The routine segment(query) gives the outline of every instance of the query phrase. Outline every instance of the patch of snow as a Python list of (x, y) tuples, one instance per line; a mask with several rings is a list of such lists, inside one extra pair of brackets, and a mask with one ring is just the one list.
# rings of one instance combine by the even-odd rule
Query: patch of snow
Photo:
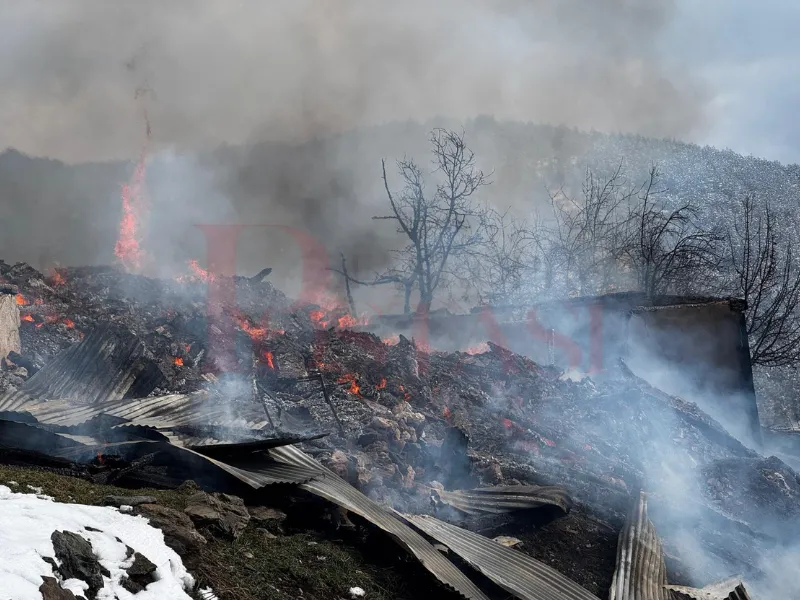
[(13, 481), (8, 481), (7, 484), (10, 485), (15, 486), (20, 485), (17, 482), (12, 480)]
[(38, 495), (42, 495), (44, 490), (40, 487), (36, 487), (28, 484), (26, 487), (34, 492)]
[[(185, 591), (194, 585), (194, 580), (185, 569), (179, 556), (165, 545), (162, 532), (151, 526), (144, 517), (120, 514), (118, 510), (108, 507), (58, 503), (39, 495), (12, 492), (7, 486), (0, 485), (0, 579), (2, 583), (2, 597), (17, 600), (42, 600), (38, 588), (43, 583), (42, 576), (54, 576), (51, 565), (42, 558), (55, 556), (50, 538), (54, 531), (71, 531), (85, 538), (91, 543), (100, 563), (109, 570), (111, 577), (104, 577), (104, 588), (96, 597), (101, 600), (191, 600)], [(141, 553), (156, 565), (155, 582), (134, 596), (119, 584), (125, 568), (132, 564), (132, 558), (126, 559), (126, 545)], [(62, 587), (81, 595), (87, 587), (85, 582), (73, 579), (62, 583)], [(88, 531), (87, 526), (101, 531)]]
[(203, 588), (199, 590), (199, 595), (202, 600), (220, 600), (214, 593), (211, 588)]
[(126, 513), (130, 513), (133, 511), (133, 507), (130, 505), (120, 505), (119, 510), (121, 512)]
[(365, 590), (359, 587), (352, 587), (349, 589), (349, 593), (352, 599), (353, 598), (361, 598), (365, 596), (366, 594)]

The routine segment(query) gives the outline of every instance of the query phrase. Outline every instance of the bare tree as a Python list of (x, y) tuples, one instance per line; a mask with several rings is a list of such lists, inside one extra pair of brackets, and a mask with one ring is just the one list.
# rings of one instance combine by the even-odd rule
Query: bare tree
[(392, 192), (386, 172), (386, 163), (382, 161), (383, 180), (392, 214), (372, 218), (396, 221), (398, 233), (402, 234), (409, 240), (405, 247), (397, 251), (399, 259), (394, 267), (375, 279), (399, 283), (404, 286), (408, 308), (411, 289), (416, 286), (420, 297), (419, 312), (428, 312), (438, 288), (451, 282), (457, 275), (451, 264), (452, 259), (475, 249), (484, 234), (484, 212), (473, 200), (473, 195), (482, 187), (490, 183), (486, 175), (475, 166), (474, 153), (465, 145), (464, 134), (436, 128), (430, 135), (434, 167), (432, 175), (440, 180), (432, 191), (428, 189), (421, 168), (411, 159), (398, 160), (398, 170), (404, 186), (400, 192)]
[(722, 261), (720, 246), (723, 238), (716, 228), (706, 229), (701, 226), (696, 209), (688, 202), (675, 209), (668, 208), (657, 197), (664, 190), (657, 190), (658, 170), (653, 166), (647, 180), (639, 190), (637, 203), (631, 207), (625, 228), (623, 255), (628, 267), (635, 273), (639, 288), (650, 297), (673, 290), (686, 292), (693, 289), (695, 282), (703, 280), (702, 275), (717, 270)]
[(767, 366), (794, 366), (800, 362), (800, 279), (800, 273), (793, 259), (792, 239), (780, 232), (768, 201), (759, 209), (751, 196), (745, 196), (740, 202), (739, 210), (728, 233), (730, 255), (729, 259), (734, 274), (735, 293), (745, 299), (748, 305), (746, 317), (752, 363)]
[(547, 249), (545, 253), (550, 261), (552, 272), (560, 275), (565, 293), (582, 295), (606, 292), (617, 274), (618, 259), (622, 252), (619, 245), (626, 216), (625, 210), (638, 191), (627, 186), (621, 163), (608, 179), (602, 180), (587, 168), (580, 198), (576, 199), (568, 196), (562, 189), (550, 195), (554, 218), (553, 224), (547, 228)]
[(507, 303), (513, 300), (528, 282), (535, 269), (535, 242), (532, 231), (525, 222), (510, 215), (508, 210), (502, 212), (489, 208), (484, 215), (483, 225), (485, 234), (481, 244), (464, 261), (464, 270), (465, 288), (475, 287), (479, 302)]

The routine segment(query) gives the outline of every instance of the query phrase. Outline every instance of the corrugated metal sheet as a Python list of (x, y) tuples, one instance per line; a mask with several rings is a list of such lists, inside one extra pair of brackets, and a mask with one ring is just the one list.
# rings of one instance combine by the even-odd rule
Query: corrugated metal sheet
[(303, 489), (328, 500), (367, 520), (390, 535), (402, 546), (416, 557), (426, 569), (443, 584), (471, 600), (489, 600), (472, 581), (418, 533), (402, 521), (388, 509), (372, 501), (322, 465), (292, 445), (268, 451), (271, 457), (290, 465), (316, 470), (318, 476), (314, 480), (300, 485)]
[(524, 600), (599, 600), (594, 595), (550, 567), (519, 551), (504, 546), (488, 538), (428, 516), (416, 516), (404, 515), (410, 522), (430, 536), (449, 548), (476, 569), (507, 591)]
[(17, 409), (36, 400), (69, 399), (82, 403), (91, 403), (121, 399), (127, 395), (145, 396), (164, 381), (164, 377), (153, 361), (147, 357), (144, 344), (131, 332), (108, 325), (104, 325), (95, 329), (78, 344), (63, 351), (42, 369), (35, 373), (20, 390), (6, 395), (0, 401), (0, 411)]
[(225, 426), (236, 426), (246, 429), (256, 429), (264, 425), (263, 408), (255, 404), (250, 407), (233, 406), (201, 391), (188, 394), (177, 394), (137, 399), (121, 399), (90, 404), (79, 404), (66, 400), (55, 400), (44, 402), (30, 402), (15, 409), (5, 407), (0, 402), (0, 410), (24, 412), (33, 416), (39, 423), (59, 427), (75, 427), (101, 416), (118, 418), (120, 423), (160, 429), (172, 429), (180, 427)]
[(470, 515), (485, 513), (498, 514), (541, 507), (547, 505), (557, 506), (566, 513), (572, 508), (572, 501), (566, 489), (558, 486), (523, 486), (501, 486), (468, 490), (446, 491), (436, 490), (432, 491), (432, 495), (448, 505)]
[(0, 447), (55, 456), (59, 455), (61, 451), (78, 448), (82, 446), (81, 442), (61, 436), (55, 433), (44, 430), (34, 425), (16, 422), (0, 420)]
[(275, 462), (266, 462), (262, 459), (257, 462), (241, 461), (234, 466), (186, 448), (182, 448), (166, 442), (143, 440), (138, 440), (105, 444), (85, 445), (74, 445), (57, 452), (58, 456), (75, 461), (89, 461), (99, 454), (110, 455), (116, 453), (133, 452), (141, 448), (145, 453), (164, 452), (173, 456), (176, 461), (201, 464), (207, 463), (232, 475), (256, 490), (272, 484), (298, 484), (310, 481), (317, 472), (304, 467)]
[(665, 587), (667, 583), (665, 565), (662, 546), (654, 525), (647, 517), (647, 494), (641, 492), (619, 536), (616, 567), (608, 600), (671, 600), (671, 594)]
[(682, 586), (667, 585), (667, 589), (677, 592), (679, 597), (685, 597), (694, 600), (750, 600), (750, 597), (743, 582), (738, 578), (733, 578), (698, 589)]

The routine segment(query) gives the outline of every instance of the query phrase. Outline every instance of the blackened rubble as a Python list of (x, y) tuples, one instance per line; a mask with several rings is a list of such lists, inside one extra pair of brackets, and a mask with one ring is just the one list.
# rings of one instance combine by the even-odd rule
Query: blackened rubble
[[(789, 541), (795, 530), (781, 526), (783, 516), (800, 515), (800, 487), (796, 473), (776, 458), (765, 459), (740, 443), (695, 405), (658, 392), (618, 365), (599, 380), (563, 381), (560, 373), (490, 343), (482, 354), (429, 352), (403, 337), (389, 343), (372, 334), (348, 329), (352, 321), (318, 306), (294, 306), (267, 282), (236, 277), (237, 306), (223, 306), (222, 314), (236, 326), (229, 348), (240, 371), (232, 376), (221, 373), (208, 348), (207, 283), (198, 278), (180, 281), (157, 281), (107, 268), (63, 269), (45, 276), (26, 266), (0, 264), (0, 276), (19, 289), (22, 351), (6, 360), (0, 379), (0, 393), (23, 389), (31, 373), (20, 371), (22, 359), (39, 369), (53, 363), (56, 355), (110, 324), (141, 342), (144, 354), (164, 379), (146, 394), (156, 399), (164, 394), (206, 394), (220, 406), (241, 405), (250, 425), (234, 440), (218, 421), (209, 431), (183, 432), (193, 439), (244, 441), (258, 434), (262, 438), (318, 437), (297, 446), (372, 500), (405, 513), (433, 516), (486, 536), (505, 534), (524, 539), (520, 549), (562, 572), (595, 595), (605, 596), (613, 574), (616, 536), (641, 488), (649, 492), (650, 517), (664, 542), (668, 582), (699, 587), (736, 573), (758, 580), (772, 548)], [(159, 454), (180, 432), (173, 427), (135, 445), (112, 439), (89, 468), (89, 476), (106, 475), (118, 484), (178, 485), (181, 471), (167, 475), (177, 459)], [(442, 505), (440, 492), (516, 485), (565, 487), (572, 511), (537, 509), (538, 518), (508, 514), (471, 515)], [(195, 442), (186, 464), (201, 470), (202, 444)], [(688, 541), (706, 557), (702, 563), (682, 552)], [(75, 472), (86, 476), (86, 460), (75, 457)], [(224, 461), (234, 447), (208, 453)], [(302, 468), (283, 481), (302, 484)], [(24, 436), (17, 423), (6, 427), (20, 441)], [(72, 438), (97, 431), (61, 431)], [(109, 430), (142, 428), (106, 423)], [(240, 450), (231, 464), (242, 463)], [(183, 402), (184, 395), (163, 402)]]

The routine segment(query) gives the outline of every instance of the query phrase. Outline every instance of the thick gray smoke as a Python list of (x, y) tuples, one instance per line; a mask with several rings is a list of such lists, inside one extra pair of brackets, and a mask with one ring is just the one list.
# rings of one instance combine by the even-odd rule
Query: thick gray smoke
[(147, 86), (156, 144), (195, 150), (217, 144), (269, 139), (300, 141), (369, 124), (398, 119), (422, 120), (440, 115), (461, 119), (481, 114), (663, 136), (685, 136), (704, 124), (704, 94), (698, 83), (660, 57), (657, 48), (675, 9), (674, 2), (614, 0), (587, 3), (574, 0), (446, 0), (434, 3), (412, 0), (405, 3), (313, 0), (221, 3), (209, 0), (164, 2), (107, 3), (100, 0), (74, 0), (56, 3), (0, 3), (0, 14), (4, 23), (1, 116), (4, 123), (3, 144), (34, 155), (48, 156), (71, 162), (134, 157), (142, 131), (136, 118), (135, 89)]
[[(204, 242), (196, 223), (238, 222), (285, 225), (309, 231), (335, 256), (343, 250), (363, 278), (384, 267), (395, 244), (392, 224), (369, 219), (386, 209), (379, 161), (409, 155), (428, 165), (427, 131), (433, 126), (454, 126), (476, 115), (672, 137), (688, 137), (706, 127), (706, 89), (678, 65), (667, 62), (657, 48), (676, 12), (672, 2), (613, 0), (585, 4), (576, 0), (446, 0), (434, 3), (413, 0), (404, 3), (312, 0), (224, 3), (209, 1), (109, 3), (98, 0), (76, 0), (62, 3), (0, 3), (0, 13), (8, 30), (3, 42), (0, 103), (2, 145), (71, 163), (135, 158), (144, 142), (142, 111), (146, 107), (153, 131), (148, 186), (152, 201), (146, 246), (161, 273), (184, 270), (187, 259), (205, 257)], [(3, 231), (0, 253), (7, 260), (27, 260), (37, 265), (110, 263), (120, 214), (119, 186), (127, 177), (121, 162), (70, 173), (59, 165), (14, 172), (14, 190), (5, 189), (3, 213), (14, 230)], [(507, 204), (528, 201), (530, 192), (523, 148), (466, 131), (483, 169), (497, 173), (485, 198)], [(295, 292), (300, 265), (296, 243), (272, 230), (269, 236), (248, 232), (239, 248), (239, 269), (252, 273), (271, 265), (273, 282)], [(548, 141), (553, 153), (575, 154)], [(389, 122), (407, 123), (386, 127), (370, 127)]]

